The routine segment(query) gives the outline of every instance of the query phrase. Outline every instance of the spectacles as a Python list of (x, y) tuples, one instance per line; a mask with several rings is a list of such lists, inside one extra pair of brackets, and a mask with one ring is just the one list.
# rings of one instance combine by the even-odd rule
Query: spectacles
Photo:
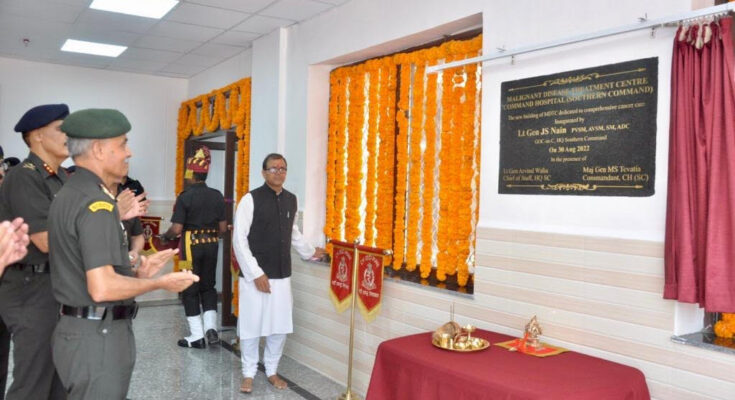
[(274, 167), (270, 167), (272, 168), (267, 168), (266, 171), (272, 174), (281, 173), (279, 174), (284, 174), (287, 172), (287, 168), (283, 167), (278, 168)]

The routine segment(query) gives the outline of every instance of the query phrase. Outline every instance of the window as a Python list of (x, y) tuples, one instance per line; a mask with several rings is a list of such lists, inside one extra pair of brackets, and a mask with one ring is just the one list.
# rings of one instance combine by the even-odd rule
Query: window
[(478, 56), (481, 47), (481, 34), (466, 40), (449, 40), (435, 46), (370, 60), (354, 65), (337, 68), (330, 73), (330, 88), (325, 236), (346, 241), (359, 240), (362, 244), (392, 250), (391, 270), (443, 285), (448, 282), (471, 291), (474, 266), (475, 231), (478, 212), (480, 153), (480, 96), (481, 70), (478, 64), (448, 69), (436, 74), (425, 74), (426, 66)]

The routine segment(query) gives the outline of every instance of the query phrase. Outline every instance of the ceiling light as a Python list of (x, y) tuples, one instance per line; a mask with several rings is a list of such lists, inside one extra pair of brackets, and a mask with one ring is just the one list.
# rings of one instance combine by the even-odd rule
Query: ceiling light
[(177, 0), (94, 0), (90, 6), (91, 9), (114, 12), (150, 18), (160, 19), (179, 3)]
[(99, 43), (76, 40), (71, 39), (67, 39), (61, 49), (62, 51), (82, 53), (110, 57), (116, 57), (126, 50), (127, 46), (122, 46)]

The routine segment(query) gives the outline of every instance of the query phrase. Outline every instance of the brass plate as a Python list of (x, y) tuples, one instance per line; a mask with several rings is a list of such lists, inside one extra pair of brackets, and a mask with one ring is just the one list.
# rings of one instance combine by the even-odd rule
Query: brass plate
[(458, 349), (440, 346), (437, 342), (432, 340), (432, 344), (436, 347), (442, 349), (450, 351), (459, 352), (472, 352), (484, 350), (490, 347), (490, 343), (486, 339), (480, 338), (479, 339), (481, 340), (482, 344), (481, 346), (477, 348), (463, 349)]

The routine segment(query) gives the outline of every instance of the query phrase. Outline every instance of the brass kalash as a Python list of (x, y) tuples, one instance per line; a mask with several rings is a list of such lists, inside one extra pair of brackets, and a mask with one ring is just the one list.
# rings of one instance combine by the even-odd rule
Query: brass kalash
[(437, 347), (447, 350), (461, 352), (470, 352), (483, 350), (488, 348), (491, 344), (485, 339), (477, 337), (472, 337), (472, 332), (476, 331), (476, 327), (470, 324), (462, 325), (454, 321), (454, 305), (452, 304), (450, 311), (450, 321), (435, 330), (432, 336), (432, 344)]

